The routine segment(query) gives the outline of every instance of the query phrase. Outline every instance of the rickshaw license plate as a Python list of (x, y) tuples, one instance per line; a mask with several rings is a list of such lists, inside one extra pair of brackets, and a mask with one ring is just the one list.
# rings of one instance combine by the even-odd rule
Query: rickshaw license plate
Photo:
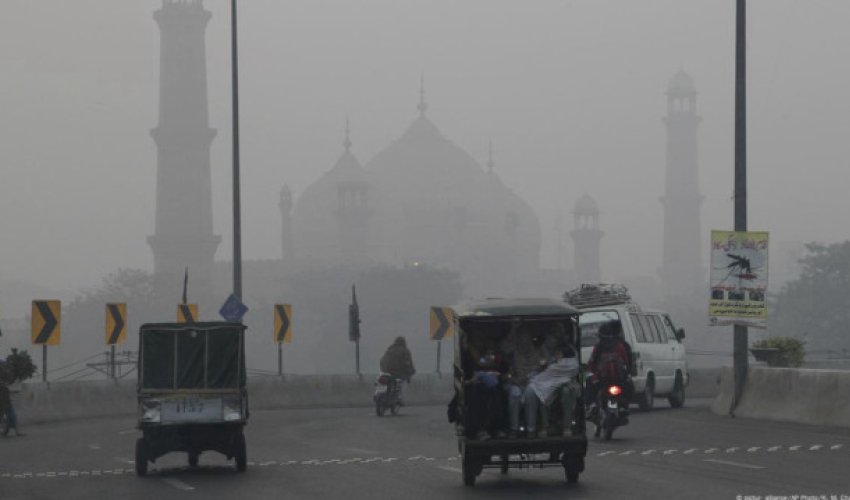
[(222, 403), (221, 398), (210, 398), (191, 396), (187, 396), (164, 400), (162, 404), (162, 422), (169, 422), (192, 421), (217, 421), (222, 419)]

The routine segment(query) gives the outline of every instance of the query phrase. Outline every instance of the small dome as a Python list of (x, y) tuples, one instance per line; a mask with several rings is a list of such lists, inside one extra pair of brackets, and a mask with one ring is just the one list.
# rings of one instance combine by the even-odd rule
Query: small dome
[(688, 95), (695, 94), (696, 92), (693, 78), (682, 70), (678, 71), (670, 81), (667, 88), (667, 94), (682, 95)]
[(574, 211), (575, 215), (587, 216), (592, 215), (598, 215), (599, 211), (598, 204), (592, 197), (585, 193), (577, 202), (575, 206)]

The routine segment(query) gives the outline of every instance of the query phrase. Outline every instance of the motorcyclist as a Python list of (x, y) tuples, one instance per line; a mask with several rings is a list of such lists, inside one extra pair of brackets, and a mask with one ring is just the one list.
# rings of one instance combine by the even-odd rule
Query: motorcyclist
[[(415, 369), (413, 363), (411, 354), (406, 345), (406, 339), (402, 336), (398, 336), (394, 341), (386, 350), (380, 361), (380, 370), (391, 375), (391, 383), (395, 386), (395, 380), (399, 379), (409, 383), (411, 378), (415, 373)], [(401, 405), (401, 387), (393, 388), (398, 390), (399, 402)]]
[[(631, 348), (622, 337), (620, 323), (616, 321), (609, 321), (599, 327), (599, 339), (593, 350), (588, 362), (588, 368), (593, 375), (594, 382), (591, 386), (588, 401), (596, 402), (600, 387), (607, 384), (617, 384), (623, 388), (623, 401), (630, 401), (633, 393), (633, 385), (630, 377), (633, 372)], [(598, 405), (593, 408), (592, 414), (595, 415), (598, 410)]]

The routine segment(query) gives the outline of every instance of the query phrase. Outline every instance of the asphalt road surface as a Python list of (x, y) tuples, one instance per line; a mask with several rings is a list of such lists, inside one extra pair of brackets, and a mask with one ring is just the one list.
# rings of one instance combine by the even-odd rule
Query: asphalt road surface
[(246, 429), (249, 463), (246, 473), (235, 473), (233, 464), (214, 452), (202, 454), (199, 468), (188, 469), (185, 454), (169, 454), (151, 466), (149, 477), (135, 477), (132, 461), (136, 432), (134, 418), (82, 420), (25, 427), (26, 437), (0, 438), (0, 499), (258, 499), (381, 499), (428, 500), (461, 498), (684, 499), (793, 498), (850, 500), (850, 430), (813, 427), (715, 416), (707, 410), (708, 401), (691, 401), (684, 409), (659, 408), (650, 413), (633, 412), (631, 424), (619, 429), (610, 443), (591, 438), (586, 467), (578, 485), (566, 485), (561, 468), (514, 470), (504, 477), (496, 470), (485, 470), (473, 488), (463, 487), (452, 427), (446, 421), (444, 407), (403, 407), (401, 416), (377, 418), (369, 408), (256, 411)]

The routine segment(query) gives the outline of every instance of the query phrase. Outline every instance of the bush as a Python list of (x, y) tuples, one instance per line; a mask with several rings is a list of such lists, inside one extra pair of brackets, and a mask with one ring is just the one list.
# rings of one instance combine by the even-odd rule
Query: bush
[(774, 366), (789, 367), (797, 367), (801, 365), (805, 356), (804, 342), (792, 337), (769, 337), (753, 343), (752, 348), (774, 348), (779, 350), (777, 358), (775, 362), (770, 364)]
[(26, 380), (32, 377), (36, 372), (36, 367), (27, 351), (19, 351), (13, 348), (11, 354), (6, 357), (5, 363), (3, 363), (3, 369), (0, 373), (0, 377), (4, 378), (6, 382), (12, 383), (18, 380)]

